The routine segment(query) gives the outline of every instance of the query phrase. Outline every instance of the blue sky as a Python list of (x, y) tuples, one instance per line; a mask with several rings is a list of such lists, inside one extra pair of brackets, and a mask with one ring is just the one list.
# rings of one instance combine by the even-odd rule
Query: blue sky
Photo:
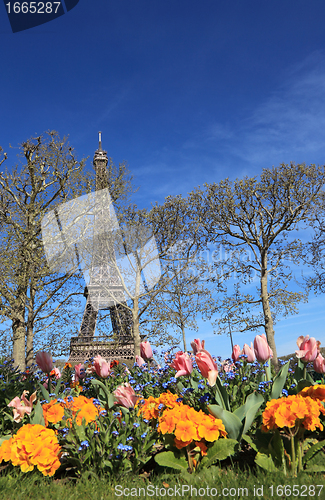
[[(185, 195), (197, 186), (230, 178), (259, 175), (262, 169), (290, 161), (323, 164), (325, 156), (325, 4), (320, 1), (292, 0), (267, 2), (259, 0), (163, 0), (80, 0), (77, 6), (58, 19), (25, 31), (12, 34), (4, 5), (0, 6), (1, 75), (0, 86), (0, 144), (9, 155), (8, 165), (14, 165), (17, 145), (31, 136), (53, 129), (69, 138), (79, 157), (89, 156), (88, 165), (90, 169), (99, 129), (103, 134), (103, 145), (116, 164), (126, 160), (134, 177), (134, 187), (141, 186), (132, 201), (141, 208), (164, 202), (166, 195)], [(300, 305), (300, 314), (282, 321), (276, 325), (276, 339), (279, 355), (293, 352), (298, 335), (312, 333), (325, 345), (323, 303), (325, 298), (311, 296), (308, 304)], [(230, 339), (212, 335), (210, 325), (203, 323), (198, 334), (188, 331), (188, 341), (198, 336), (207, 340), (207, 348), (216, 355), (229, 356)], [(234, 334), (235, 343), (250, 343), (255, 334)]]

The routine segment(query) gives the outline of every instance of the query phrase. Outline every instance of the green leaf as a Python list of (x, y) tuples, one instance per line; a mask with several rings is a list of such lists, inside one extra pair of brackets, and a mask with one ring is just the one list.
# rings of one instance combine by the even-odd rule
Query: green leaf
[(242, 440), (243, 439), (251, 446), (254, 451), (258, 452), (258, 449), (250, 436), (246, 434), (243, 434), (242, 436)]
[(285, 463), (284, 448), (283, 441), (278, 429), (277, 428), (273, 435), (268, 447), (273, 459), (275, 465), (279, 468), (283, 467), (284, 471), (286, 467)]
[(111, 394), (108, 389), (103, 382), (100, 381), (96, 379), (91, 379), (91, 382), (93, 386), (98, 386), (103, 390), (108, 402), (108, 400), (111, 395)]
[(325, 472), (325, 464), (324, 466), (320, 465), (311, 465), (313, 466), (309, 466), (305, 469), (306, 471), (307, 472)]
[(271, 399), (277, 399), (279, 398), (281, 394), (286, 381), (289, 367), (289, 361), (284, 365), (283, 365), (281, 369), (277, 375), (275, 377), (273, 381), (271, 396), (270, 395)]
[(302, 460), (302, 463), (305, 464), (309, 460), (325, 446), (325, 440), (323, 440), (315, 444), (310, 448), (308, 450), (304, 456)]
[(191, 388), (193, 388), (196, 392), (198, 389), (198, 384), (191, 376), (190, 378), (190, 382)]
[(238, 440), (228, 439), (218, 439), (211, 448), (208, 448), (207, 455), (201, 463), (205, 467), (209, 467), (214, 464), (218, 460), (224, 460), (229, 456), (235, 454), (235, 448), (238, 444)]
[(222, 420), (228, 435), (230, 439), (233, 439), (237, 440), (241, 433), (243, 425), (240, 419), (234, 414), (224, 409), (217, 405), (208, 405), (208, 408), (211, 414), (217, 418)]
[(108, 404), (108, 408), (110, 409), (114, 407), (115, 405), (116, 398), (115, 398), (114, 394), (111, 393), (108, 398), (107, 402)]
[(166, 451), (168, 452), (163, 452), (156, 455), (155, 456), (154, 458), (158, 465), (165, 467), (167, 467), (179, 470), (187, 470), (188, 468), (188, 464), (184, 456), (179, 457), (181, 458), (176, 458), (173, 452), (171, 451)]
[(242, 434), (248, 433), (247, 432), (251, 426), (255, 418), (256, 414), (264, 400), (262, 396), (262, 401), (259, 402), (253, 406), (252, 406), (248, 409), (247, 414), (245, 420), (244, 427), (242, 431)]
[(296, 388), (298, 394), (301, 390), (302, 390), (307, 387), (309, 387), (313, 385), (313, 383), (310, 383), (310, 381), (306, 379), (303, 379), (299, 381)]
[(60, 378), (57, 382), (57, 386), (56, 384), (55, 390), (54, 392), (57, 397), (58, 397), (59, 391), (61, 387), (62, 383), (62, 377), (60, 377)]
[(38, 385), (45, 400), (50, 401), (51, 399), (49, 393), (45, 388), (43, 385), (38, 382)]
[(12, 437), (10, 433), (9, 435), (1, 436), (0, 439), (0, 447), (4, 441), (7, 440), (8, 440)]
[(275, 472), (278, 470), (275, 465), (273, 461), (272, 457), (262, 453), (257, 453), (256, 457), (255, 458), (255, 463), (260, 467), (268, 471), (269, 472)]
[(38, 400), (34, 409), (34, 413), (32, 418), (30, 419), (30, 423), (34, 425), (38, 424), (39, 425), (45, 426), (45, 422), (43, 414), (43, 410), (41, 405), (39, 401)]
[(217, 403), (225, 409), (225, 410), (230, 411), (229, 398), (226, 388), (223, 385), (221, 381), (219, 376), (217, 376), (215, 388), (215, 399), (219, 402)]

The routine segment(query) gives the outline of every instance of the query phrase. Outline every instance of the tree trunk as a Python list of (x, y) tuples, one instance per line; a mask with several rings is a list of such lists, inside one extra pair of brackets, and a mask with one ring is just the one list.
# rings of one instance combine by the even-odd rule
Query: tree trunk
[(262, 267), (261, 274), (261, 297), (265, 322), (265, 332), (267, 339), (269, 345), (273, 352), (273, 357), (271, 362), (277, 371), (278, 368), (278, 360), (274, 336), (273, 321), (269, 302), (268, 293), (268, 284), (267, 280), (268, 276), (267, 265), (267, 253), (266, 251), (262, 253), (261, 258)]
[(29, 368), (33, 362), (34, 358), (33, 345), (33, 334), (34, 334), (33, 330), (33, 326), (34, 325), (29, 322), (28, 321), (27, 327), (27, 331), (26, 350), (26, 364)]
[(181, 325), (182, 335), (184, 348), (184, 352), (186, 352), (187, 348), (186, 350), (186, 339), (184, 325), (182, 321), (181, 320)]
[(26, 335), (25, 326), (25, 322), (22, 320), (23, 314), (19, 315), (16, 316), (19, 316), (12, 320), (13, 342), (13, 350), (14, 366), (18, 366), (21, 371), (25, 371), (25, 333)]
[(139, 306), (138, 301), (139, 303), (138, 297), (135, 297), (133, 301), (133, 307), (132, 311), (133, 317), (133, 330), (134, 348), (134, 352), (135, 356), (140, 356), (140, 343), (141, 341), (139, 329), (139, 319), (138, 315), (139, 311)]

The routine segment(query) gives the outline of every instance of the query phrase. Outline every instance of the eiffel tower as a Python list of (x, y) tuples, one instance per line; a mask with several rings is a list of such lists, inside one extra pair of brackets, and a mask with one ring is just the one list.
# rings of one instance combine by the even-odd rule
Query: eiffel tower
[[(97, 257), (93, 255), (90, 273), (90, 280), (89, 285), (85, 287), (84, 294), (86, 298), (86, 304), (78, 337), (72, 337), (70, 343), (70, 352), (69, 363), (75, 363), (82, 362), (98, 355), (108, 359), (115, 359), (123, 361), (134, 359), (134, 344), (132, 330), (133, 321), (132, 312), (118, 302), (125, 302), (124, 291), (116, 272), (112, 272), (113, 267), (107, 265), (107, 259), (116, 262), (113, 247), (104, 258), (103, 243), (99, 238), (95, 245)], [(96, 175), (96, 192), (108, 188), (108, 178), (107, 167), (108, 161), (107, 152), (102, 150), (101, 132), (99, 132), (99, 146), (94, 155), (93, 163)], [(98, 314), (98, 310), (109, 310), (115, 341), (110, 341), (102, 337), (94, 338)], [(111, 291), (116, 301), (115, 305), (107, 306), (107, 289)], [(100, 213), (95, 215), (95, 224), (100, 224), (101, 215), (105, 218), (103, 211), (108, 207), (102, 207)], [(94, 309), (94, 300), (98, 306)]]

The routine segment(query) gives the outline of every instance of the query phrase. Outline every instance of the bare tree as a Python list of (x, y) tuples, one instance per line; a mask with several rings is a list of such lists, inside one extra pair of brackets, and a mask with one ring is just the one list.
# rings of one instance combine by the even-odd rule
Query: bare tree
[(211, 311), (214, 307), (215, 299), (212, 295), (211, 286), (207, 286), (207, 279), (211, 270), (209, 265), (205, 262), (200, 255), (196, 255), (185, 265), (180, 261), (176, 261), (176, 256), (181, 256), (183, 248), (182, 242), (178, 242), (170, 252), (172, 260), (168, 266), (165, 281), (172, 277), (172, 281), (155, 297), (147, 311), (147, 314), (150, 318), (149, 322), (156, 324), (154, 329), (159, 337), (166, 332), (167, 327), (171, 326), (181, 333), (183, 343), (184, 351), (187, 351), (186, 338), (186, 329), (198, 330), (196, 319), (198, 314), (206, 321), (211, 318)]
[[(241, 325), (241, 331), (263, 328), (274, 354), (272, 362), (276, 367), (278, 363), (274, 334), (274, 319), (278, 313), (291, 314), (296, 311), (296, 303), (307, 298), (308, 291), (300, 293), (287, 290), (288, 283), (292, 277), (292, 271), (286, 271), (285, 258), (290, 256), (299, 261), (304, 251), (304, 245), (298, 238), (286, 243), (288, 235), (304, 223), (306, 227), (311, 223), (325, 180), (324, 167), (291, 164), (283, 164), (276, 168), (263, 169), (259, 183), (255, 177), (236, 180), (233, 184), (228, 178), (218, 184), (205, 185), (206, 193), (199, 188), (189, 194), (189, 203), (199, 214), (202, 206), (205, 215), (201, 217), (201, 239), (205, 237), (205, 242), (216, 243), (232, 254), (214, 264), (220, 275), (225, 274), (229, 276), (235, 272), (235, 293), (231, 296), (220, 298), (214, 309), (214, 313), (226, 310), (233, 311), (232, 320), (234, 325)], [(255, 274), (259, 284), (254, 294), (242, 294), (240, 290), (242, 283), (252, 283)], [(261, 312), (257, 317), (251, 314), (251, 307), (259, 307)], [(251, 252), (248, 259), (240, 258), (247, 249)]]

